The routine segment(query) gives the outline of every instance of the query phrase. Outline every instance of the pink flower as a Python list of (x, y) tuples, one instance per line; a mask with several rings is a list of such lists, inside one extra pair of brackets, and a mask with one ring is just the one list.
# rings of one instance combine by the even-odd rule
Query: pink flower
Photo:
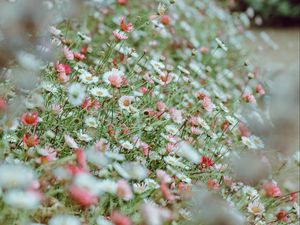
[(261, 84), (257, 84), (256, 88), (256, 92), (260, 94), (261, 95), (265, 95), (265, 91), (262, 85)]
[(98, 201), (98, 197), (95, 195), (82, 188), (78, 187), (74, 185), (72, 185), (69, 190), (71, 196), (73, 200), (74, 200), (80, 204), (80, 205), (85, 206), (89, 206), (97, 203)]
[(57, 160), (57, 152), (52, 148), (48, 145), (46, 145), (45, 148), (40, 151), (40, 152), (42, 155), (40, 159), (41, 159), (41, 163), (46, 163)]
[(167, 108), (166, 104), (164, 102), (160, 101), (159, 100), (156, 104), (157, 109), (162, 112), (166, 110)]
[(164, 170), (160, 170), (160, 169), (156, 171), (156, 174), (160, 181), (164, 183), (169, 183), (173, 180), (172, 179)]
[(281, 196), (281, 191), (278, 185), (274, 182), (268, 182), (263, 185), (263, 188), (265, 192), (268, 197), (277, 197)]
[(83, 60), (87, 57), (85, 55), (77, 52), (74, 52), (73, 54), (76, 59), (81, 60)]
[(32, 147), (38, 145), (40, 143), (40, 139), (39, 139), (38, 135), (34, 134), (35, 135), (27, 133), (23, 136), (23, 140), (27, 147)]
[(176, 108), (171, 108), (169, 111), (169, 112), (171, 116), (171, 117), (175, 123), (179, 123), (179, 124), (183, 122), (182, 111), (180, 110), (174, 109)]
[(217, 180), (215, 179), (213, 179), (209, 178), (208, 180), (208, 184), (207, 185), (209, 190), (215, 190), (219, 189), (220, 186)]
[(69, 79), (69, 75), (68, 77), (65, 73), (60, 73), (58, 77), (58, 80), (62, 83), (64, 83), (68, 82), (70, 78)]
[(80, 168), (86, 169), (87, 167), (86, 156), (83, 150), (83, 148), (82, 150), (81, 148), (77, 150), (76, 153), (77, 161), (79, 165), (79, 167), (82, 167)]
[(205, 96), (203, 99), (203, 107), (206, 111), (211, 112), (212, 112), (215, 107), (215, 106), (212, 102), (210, 97), (209, 96)]
[(31, 126), (35, 126), (39, 123), (38, 112), (34, 112), (32, 113), (28, 112), (24, 114), (23, 114), (21, 119), (24, 124), (27, 125)]
[(116, 211), (114, 211), (111, 216), (111, 221), (116, 225), (132, 225), (132, 223), (130, 219), (126, 216), (123, 215)]
[(72, 71), (72, 67), (70, 65), (66, 64), (57, 64), (56, 67), (56, 71), (60, 73), (63, 73), (67, 75), (71, 73)]
[(142, 145), (144, 156), (148, 156), (150, 152), (150, 146), (148, 144), (144, 143)]
[(5, 99), (1, 97), (0, 98), (0, 111), (5, 111), (7, 108), (7, 103)]
[(119, 40), (124, 40), (128, 39), (128, 37), (125, 33), (121, 31), (116, 29), (116, 30), (113, 31), (113, 36), (117, 38)]
[(243, 95), (243, 99), (247, 102), (250, 103), (254, 103), (252, 104), (256, 103), (256, 99), (255, 98), (252, 94), (248, 93), (246, 93)]
[(169, 201), (169, 202), (173, 202), (175, 199), (175, 197), (171, 192), (168, 186), (165, 182), (161, 182), (160, 185), (160, 189), (165, 199)]
[(117, 186), (117, 195), (122, 198), (126, 201), (128, 201), (132, 199), (133, 198), (133, 194), (130, 186), (126, 180), (122, 179), (118, 181)]
[(65, 56), (67, 60), (73, 60), (74, 58), (73, 52), (71, 51), (65, 46), (63, 50), (64, 56)]
[(117, 69), (113, 68), (112, 70), (105, 73), (104, 72), (103, 79), (105, 83), (109, 84), (114, 87), (119, 88), (123, 85), (126, 79), (122, 71), (121, 71)]
[(102, 138), (96, 142), (95, 146), (96, 150), (101, 151), (105, 151), (109, 150), (110, 145), (108, 141), (106, 139)]
[(131, 23), (126, 24), (126, 20), (125, 17), (122, 17), (120, 23), (120, 28), (125, 32), (131, 32), (134, 28), (133, 24)]

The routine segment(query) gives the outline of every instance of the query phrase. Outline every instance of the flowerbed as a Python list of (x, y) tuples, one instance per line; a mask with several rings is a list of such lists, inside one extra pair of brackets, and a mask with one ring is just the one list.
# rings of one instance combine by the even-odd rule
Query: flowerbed
[(0, 100), (1, 124), (0, 211), (0, 224), (24, 224), (75, 225), (79, 224), (118, 225), (143, 224), (151, 225), (174, 224), (209, 224), (213, 225), (268, 224), (296, 224), (299, 214), (296, 190), (285, 189), (273, 179), (273, 175), (281, 170), (272, 171), (271, 158), (265, 152), (265, 142), (251, 129), (244, 111), (257, 113), (266, 93), (267, 88), (256, 67), (247, 61), (247, 51), (243, 44), (247, 20), (243, 17), (234, 17), (211, 1), (119, 1), (63, 1), (40, 3), (47, 9), (42, 13), (30, 10), (14, 3), (3, 4), (2, 9), (9, 11), (11, 4), (20, 11), (20, 21), (3, 12), (11, 24), (21, 24), (25, 34), (21, 42), (14, 41), (18, 32), (9, 29), (2, 33), (6, 43), (20, 44), (18, 49), (3, 44), (0, 58), (2, 69)]

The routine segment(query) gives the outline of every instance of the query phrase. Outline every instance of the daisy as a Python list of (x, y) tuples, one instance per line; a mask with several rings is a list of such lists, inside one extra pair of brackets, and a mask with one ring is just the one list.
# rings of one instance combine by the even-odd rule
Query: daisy
[(132, 145), (129, 141), (121, 141), (121, 144), (122, 148), (126, 149), (127, 150), (132, 150), (134, 146), (133, 147), (133, 143)]
[(130, 111), (130, 109), (132, 106), (132, 104), (135, 99), (135, 97), (133, 96), (122, 96), (118, 101), (118, 103), (120, 107), (120, 108), (125, 110)]
[(104, 88), (99, 87), (95, 87), (91, 89), (90, 92), (93, 96), (98, 97), (111, 97), (111, 96), (108, 90)]
[(253, 142), (251, 138), (244, 136), (242, 136), (242, 143), (248, 147), (248, 148), (253, 149), (257, 149), (257, 147), (255, 143)]
[(98, 78), (98, 77), (92, 75), (92, 74), (85, 70), (80, 70), (81, 74), (79, 75), (79, 79), (85, 84), (90, 84), (97, 83), (99, 79)]
[(125, 76), (123, 72), (117, 69), (113, 68), (112, 70), (107, 72), (103, 74), (103, 81), (108, 84), (109, 84), (114, 87), (119, 88), (121, 87), (124, 82), (125, 78)]
[(166, 128), (166, 131), (172, 135), (176, 135), (177, 134), (179, 130), (178, 129), (175, 125), (166, 125), (165, 130)]
[(85, 142), (90, 142), (92, 139), (92, 137), (87, 134), (83, 133), (83, 130), (80, 130), (77, 134), (78, 139)]
[(256, 201), (249, 203), (247, 210), (248, 208), (248, 212), (249, 212), (255, 215), (255, 216), (262, 215), (265, 210), (265, 208), (263, 204), (257, 200)]
[(68, 99), (70, 103), (74, 106), (76, 106), (80, 105), (84, 102), (85, 96), (85, 88), (79, 83), (74, 83), (70, 85), (68, 89)]
[(85, 118), (85, 122), (84, 120), (86, 126), (89, 127), (96, 128), (98, 127), (98, 123), (96, 119), (96, 118), (89, 116)]

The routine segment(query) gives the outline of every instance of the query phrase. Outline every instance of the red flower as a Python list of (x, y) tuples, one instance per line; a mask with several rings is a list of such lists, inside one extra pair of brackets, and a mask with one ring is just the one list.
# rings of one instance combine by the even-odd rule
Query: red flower
[(32, 147), (38, 145), (40, 143), (40, 139), (39, 139), (38, 135), (34, 134), (36, 135), (32, 135), (28, 133), (26, 133), (23, 138), (24, 143), (29, 147)]
[(199, 168), (203, 171), (204, 171), (210, 167), (214, 165), (213, 160), (211, 158), (204, 156), (202, 156), (201, 161), (199, 165)]
[(228, 129), (230, 125), (229, 121), (228, 120), (224, 120), (226, 121), (222, 124), (221, 128), (223, 132), (226, 132)]
[(32, 113), (28, 112), (24, 114), (23, 114), (21, 119), (24, 124), (26, 125), (30, 125), (34, 126), (38, 124), (39, 121), (38, 116), (38, 112), (34, 112)]
[(162, 15), (161, 22), (161, 23), (165, 25), (169, 25), (170, 23), (170, 17), (168, 15), (164, 15), (163, 17)]
[(287, 212), (284, 210), (280, 210), (276, 217), (277, 217), (277, 221), (283, 221), (287, 222), (288, 221)]
[(132, 31), (134, 27), (132, 23), (130, 23), (126, 24), (126, 20), (125, 17), (122, 17), (120, 23), (120, 28), (125, 32), (130, 32)]

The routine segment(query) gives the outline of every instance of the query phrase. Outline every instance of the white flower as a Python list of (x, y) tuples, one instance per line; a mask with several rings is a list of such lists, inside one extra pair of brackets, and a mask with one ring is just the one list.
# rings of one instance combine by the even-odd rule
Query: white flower
[(243, 194), (244, 193), (248, 196), (249, 196), (250, 199), (255, 199), (253, 198), (259, 199), (260, 196), (259, 195), (256, 189), (250, 186), (244, 186), (242, 190)]
[(256, 146), (258, 148), (264, 148), (264, 142), (258, 137), (253, 135), (250, 137), (252, 141)]
[(108, 90), (104, 88), (99, 87), (95, 87), (91, 89), (90, 92), (93, 96), (100, 97), (111, 97), (111, 96)]
[(27, 191), (15, 190), (11, 190), (4, 195), (4, 200), (6, 204), (10, 205), (15, 208), (28, 209), (34, 209), (38, 207), (40, 202), (40, 199), (38, 194), (33, 192)]
[(147, 185), (144, 183), (134, 183), (133, 185), (133, 189), (135, 193), (140, 194), (141, 194), (148, 190)]
[(81, 225), (81, 223), (78, 217), (77, 217), (70, 215), (57, 215), (53, 217), (52, 217), (49, 222), (49, 225)]
[(209, 129), (210, 131), (210, 127), (204, 119), (200, 117), (197, 117), (197, 121), (204, 129), (208, 131)]
[(146, 185), (147, 189), (158, 189), (160, 187), (158, 183), (154, 180), (150, 178), (146, 178), (144, 181), (145, 185)]
[(100, 194), (107, 193), (115, 194), (117, 191), (117, 183), (115, 181), (107, 179), (108, 180), (103, 180), (98, 183), (98, 188), (100, 192)]
[(10, 131), (14, 131), (18, 128), (19, 124), (19, 121), (17, 119), (13, 118), (5, 118), (0, 122), (3, 124), (4, 128), (10, 130)]
[(110, 221), (106, 219), (106, 218), (102, 216), (98, 216), (96, 220), (97, 225), (115, 225)]
[(77, 134), (78, 139), (85, 142), (90, 142), (92, 139), (92, 137), (87, 134), (83, 133), (83, 132), (81, 129)]
[(173, 166), (182, 168), (187, 169), (189, 169), (189, 167), (185, 165), (185, 164), (180, 161), (181, 160), (173, 156), (168, 155), (170, 156), (166, 156), (163, 158), (165, 162)]
[(251, 138), (243, 136), (242, 139), (242, 143), (248, 147), (248, 148), (253, 149), (257, 149), (257, 147), (255, 143), (253, 142)]
[(56, 94), (58, 90), (57, 86), (56, 88), (54, 84), (50, 82), (45, 81), (41, 83), (41, 87), (47, 91), (53, 93), (51, 94)]
[(265, 208), (263, 204), (257, 200), (256, 201), (249, 203), (248, 208), (248, 212), (249, 212), (257, 216), (258, 215), (262, 215), (265, 210)]
[(85, 88), (79, 83), (74, 83), (70, 85), (68, 89), (68, 97), (69, 101), (73, 106), (77, 106), (82, 104), (85, 98)]
[(150, 203), (147, 203), (143, 205), (142, 210), (143, 215), (145, 219), (147, 225), (162, 225), (164, 224), (166, 220), (171, 219), (172, 213), (171, 215), (171, 211), (165, 208), (162, 208)]
[(132, 144), (128, 141), (121, 141), (121, 145), (124, 149), (131, 150), (134, 148), (133, 144)]
[(73, 138), (67, 134), (64, 135), (65, 142), (69, 147), (75, 149), (79, 148), (78, 144), (77, 144)]
[(92, 75), (92, 74), (85, 70), (81, 69), (80, 71), (81, 73), (79, 77), (79, 78), (82, 82), (86, 84), (90, 84), (97, 83), (99, 79), (98, 78), (98, 77)]
[(115, 171), (116, 170), (123, 178), (127, 179), (131, 179), (142, 180), (146, 178), (148, 174), (147, 168), (146, 168), (137, 162), (125, 162), (121, 165), (117, 163), (114, 164)]
[(176, 154), (180, 156), (185, 158), (191, 162), (198, 164), (200, 161), (200, 156), (198, 152), (190, 145), (183, 141), (179, 143), (175, 151)]
[(96, 118), (89, 116), (85, 118), (85, 122), (84, 120), (86, 126), (89, 127), (97, 128), (98, 126), (98, 120), (97, 122)]
[(88, 191), (86, 192), (90, 193), (94, 195), (98, 195), (100, 193), (99, 184), (99, 180), (94, 177), (93, 176), (86, 173), (79, 173), (79, 174), (75, 176), (73, 183), (73, 184), (82, 189)]
[(4, 164), (0, 165), (0, 187), (5, 188), (13, 188), (11, 187), (20, 188), (25, 188), (31, 185), (35, 180), (35, 176), (34, 172), (31, 168), (18, 164), (20, 165), (8, 164)]
[(163, 63), (153, 60), (151, 60), (150, 63), (156, 72), (160, 74), (161, 72), (162, 74), (162, 69), (165, 69), (165, 65)]
[(178, 130), (176, 126), (174, 125), (167, 125), (165, 128), (167, 132), (171, 134), (172, 135), (176, 135), (178, 132)]
[(118, 103), (121, 109), (124, 109), (128, 111), (132, 111), (130, 109), (133, 107), (132, 104), (135, 99), (135, 97), (133, 96), (122, 96), (118, 101)]

